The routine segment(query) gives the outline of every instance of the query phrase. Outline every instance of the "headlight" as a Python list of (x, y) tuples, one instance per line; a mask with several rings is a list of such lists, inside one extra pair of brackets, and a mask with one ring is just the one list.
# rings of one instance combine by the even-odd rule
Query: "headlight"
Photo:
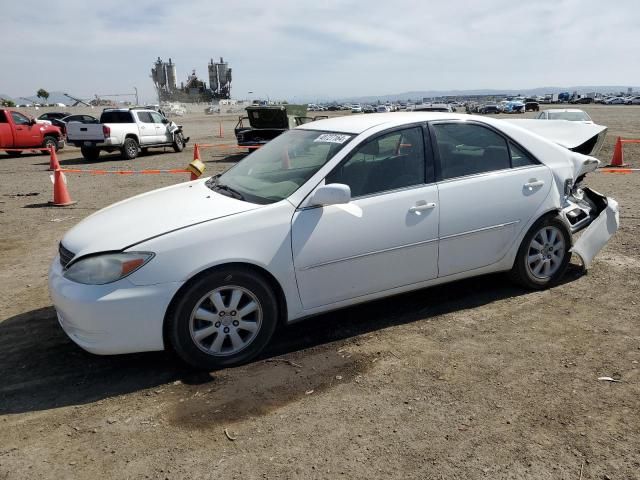
[(129, 253), (118, 253), (97, 255), (80, 260), (72, 264), (64, 273), (64, 277), (79, 283), (93, 285), (101, 285), (111, 283), (121, 279), (129, 275), (137, 270), (149, 261), (153, 257), (153, 253), (143, 252), (133, 252)]

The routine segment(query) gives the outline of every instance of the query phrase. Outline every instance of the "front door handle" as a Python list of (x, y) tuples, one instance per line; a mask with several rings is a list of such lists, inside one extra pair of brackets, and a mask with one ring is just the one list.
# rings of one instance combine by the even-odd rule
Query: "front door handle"
[(409, 209), (410, 212), (415, 213), (420, 213), (420, 212), (434, 209), (436, 207), (436, 203), (432, 202), (428, 203), (425, 201), (419, 201), (413, 206)]
[(544, 185), (544, 181), (540, 180), (533, 179), (523, 185), (523, 186), (529, 190), (532, 190), (537, 187), (540, 187)]

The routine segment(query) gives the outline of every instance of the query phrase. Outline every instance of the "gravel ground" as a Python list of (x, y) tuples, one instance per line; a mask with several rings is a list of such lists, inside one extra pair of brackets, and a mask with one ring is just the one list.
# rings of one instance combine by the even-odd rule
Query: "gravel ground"
[[(621, 228), (586, 273), (574, 262), (562, 284), (548, 291), (530, 292), (513, 286), (499, 274), (410, 293), (332, 313), (280, 330), (268, 350), (257, 360), (242, 367), (204, 374), (187, 371), (170, 354), (158, 353), (105, 357), (89, 355), (74, 345), (58, 327), (46, 288), (47, 268), (65, 231), (89, 214), (109, 204), (138, 193), (185, 180), (187, 175), (67, 175), (69, 190), (77, 204), (67, 208), (50, 208), (51, 185), (46, 156), (24, 155), (19, 158), (0, 157), (0, 469), (0, 479), (67, 478), (226, 478), (617, 479), (640, 479), (640, 191), (640, 175), (591, 174), (586, 183), (621, 203)], [(74, 147), (60, 152), (60, 164), (69, 167), (111, 169), (184, 168), (193, 156), (191, 147), (180, 154), (152, 152), (133, 161), (122, 161), (112, 154), (88, 165)], [(610, 127), (600, 158), (609, 162), (616, 137), (640, 138), (640, 107), (585, 106), (596, 122)], [(180, 119), (193, 143), (232, 143), (236, 117), (192, 113)], [(202, 150), (208, 175), (224, 170), (243, 156), (221, 148)], [(628, 145), (624, 160), (640, 168), (640, 146)], [(598, 382), (599, 376), (615, 376), (621, 383)], [(225, 138), (216, 138), (222, 120)]]

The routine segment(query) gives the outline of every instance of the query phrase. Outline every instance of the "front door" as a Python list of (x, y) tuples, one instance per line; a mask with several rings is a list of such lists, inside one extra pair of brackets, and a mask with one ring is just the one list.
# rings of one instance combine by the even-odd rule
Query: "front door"
[(156, 143), (169, 143), (172, 139), (172, 137), (168, 130), (168, 123), (164, 123), (165, 118), (158, 113), (154, 112), (149, 112), (154, 122), (155, 126), (156, 134)]
[(292, 242), (295, 271), (302, 303), (306, 310), (435, 278), (437, 273), (439, 207), (437, 186), (426, 176), (422, 126), (418, 126), (385, 133), (361, 145), (325, 179), (325, 184), (336, 183), (350, 185), (353, 200), (348, 204), (298, 210), (292, 219)]
[(15, 143), (16, 147), (32, 147), (41, 146), (42, 140), (40, 129), (42, 125), (36, 123), (32, 125), (29, 118), (18, 112), (12, 111), (11, 114), (15, 127)]
[(481, 125), (468, 122), (439, 122), (431, 126), (439, 162), (440, 230), (439, 253), (439, 276), (446, 276), (495, 264), (504, 257), (519, 234), (539, 208), (549, 192), (553, 178), (549, 168), (539, 163), (523, 149), (493, 130)]

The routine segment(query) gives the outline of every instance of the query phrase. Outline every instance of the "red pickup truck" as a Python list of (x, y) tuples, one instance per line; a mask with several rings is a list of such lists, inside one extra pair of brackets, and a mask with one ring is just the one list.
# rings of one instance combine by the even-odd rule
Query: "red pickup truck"
[[(13, 149), (36, 150), (42, 148), (45, 154), (50, 147), (54, 147), (57, 151), (64, 147), (64, 139), (60, 129), (47, 123), (37, 123), (35, 119), (29, 117), (17, 111), (8, 109), (0, 109), (0, 148)], [(15, 155), (22, 153), (19, 150), (6, 152)]]

